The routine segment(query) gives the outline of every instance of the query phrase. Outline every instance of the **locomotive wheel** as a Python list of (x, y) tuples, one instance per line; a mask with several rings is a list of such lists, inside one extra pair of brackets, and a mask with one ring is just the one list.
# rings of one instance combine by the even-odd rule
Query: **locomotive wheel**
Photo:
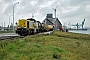
[(29, 34), (28, 30), (24, 30), (20, 32), (20, 36), (27, 36)]

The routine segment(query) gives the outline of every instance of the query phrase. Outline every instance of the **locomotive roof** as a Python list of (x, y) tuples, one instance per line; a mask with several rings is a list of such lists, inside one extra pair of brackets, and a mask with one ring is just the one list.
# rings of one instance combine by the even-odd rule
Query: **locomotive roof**
[(36, 20), (32, 18), (31, 18), (26, 19), (32, 21), (36, 22)]
[(39, 22), (40, 24), (40, 21), (36, 21)]

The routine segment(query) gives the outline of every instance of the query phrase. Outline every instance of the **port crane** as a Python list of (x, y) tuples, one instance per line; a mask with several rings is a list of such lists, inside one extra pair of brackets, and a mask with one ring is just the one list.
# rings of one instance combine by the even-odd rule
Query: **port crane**
[(85, 19), (84, 19), (81, 24), (77, 23), (73, 25), (70, 26), (76, 26), (78, 30), (79, 26), (83, 27), (82, 28), (82, 30), (85, 22)]

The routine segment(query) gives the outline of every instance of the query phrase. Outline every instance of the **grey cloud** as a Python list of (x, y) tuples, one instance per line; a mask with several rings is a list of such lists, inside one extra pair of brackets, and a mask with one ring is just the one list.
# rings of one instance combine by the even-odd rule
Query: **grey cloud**
[(44, 7), (46, 8), (42, 8), (40, 11), (40, 12), (42, 15), (46, 15), (48, 13), (52, 13), (53, 11), (53, 9), (49, 7)]
[(30, 14), (35, 11), (36, 11), (36, 8), (38, 8), (29, 4), (27, 4), (26, 7), (20, 7), (20, 8), (18, 12), (18, 14)]
[(21, 7), (25, 7), (30, 4), (30, 0), (22, 0), (20, 3), (20, 5)]
[(24, 1), (20, 2), (18, 14), (30, 14), (35, 11), (37, 10), (38, 6), (33, 6), (35, 5), (30, 4), (31, 0), (22, 0)]
[(10, 3), (14, 1), (15, 0), (2, 0), (6, 3)]
[(45, 3), (46, 2), (48, 1), (46, 0), (38, 0), (37, 3), (37, 5), (41, 5)]
[[(68, 2), (67, 6), (63, 5), (61, 6), (64, 6), (58, 9), (60, 9), (59, 14), (60, 14), (60, 18), (64, 19), (65, 18), (72, 18), (76, 17), (83, 18), (88, 15), (89, 11), (86, 10), (86, 6), (89, 5), (87, 4), (90, 3), (89, 1), (88, 3), (86, 3), (84, 3), (90, 0), (83, 0), (81, 1), (77, 0), (71, 1), (73, 0), (69, 0), (69, 3)], [(70, 10), (72, 9), (68, 9), (68, 6), (72, 8), (75, 7), (81, 6), (77, 9), (77, 10), (64, 13), (62, 13), (62, 9), (67, 10), (65, 11)], [(73, 4), (70, 4), (71, 3)], [(78, 6), (75, 6), (76, 5)], [(69, 4), (69, 5), (68, 5), (68, 4)]]
[[(13, 6), (13, 4), (17, 1), (13, 0), (2, 0), (2, 6), (3, 10), (2, 8), (2, 14), (7, 15), (8, 14), (12, 14)], [(16, 7), (16, 6), (15, 5), (15, 7)]]
[(90, 2), (90, 0), (70, 0), (69, 3), (69, 5), (74, 6), (82, 5), (83, 4), (87, 2)]
[[(83, 20), (81, 19), (86, 18), (89, 23), (90, 21), (89, 22), (90, 18), (89, 15), (90, 17), (90, 11), (88, 10), (87, 10), (86, 6), (90, 6), (90, 0), (20, 0), (20, 4), (17, 6), (15, 6), (15, 13), (18, 15), (16, 16), (20, 15), (24, 15), (22, 16), (26, 15), (30, 15), (34, 12), (36, 11), (39, 13), (35, 14), (35, 18), (36, 16), (39, 20), (45, 18), (47, 13), (54, 13), (54, 10), (51, 8), (55, 8), (58, 4), (59, 5), (57, 9), (57, 13), (58, 17), (62, 20), (60, 21), (66, 21), (67, 22), (71, 20), (72, 20), (72, 22), (78, 21), (79, 20)], [(2, 0), (3, 3), (9, 5), (7, 7), (3, 7), (5, 6), (1, 4), (0, 8), (1, 14), (3, 11), (4, 16), (6, 14), (10, 14), (8, 13), (12, 14), (12, 7), (15, 2), (19, 0)], [(75, 7), (80, 7), (78, 9), (73, 11), (73, 10), (71, 9)], [(29, 2), (34, 1), (37, 3), (35, 4), (33, 4), (33, 5)], [(71, 11), (63, 13), (63, 11), (66, 11), (69, 10)], [(19, 17), (18, 18), (16, 17), (15, 19), (18, 19)], [(43, 6), (45, 7), (40, 7)], [(50, 3), (51, 2), (53, 3)]]
[(80, 16), (78, 17), (82, 16), (83, 12), (84, 14), (85, 9), (83, 7), (79, 7), (76, 11), (71, 11), (64, 14), (62, 18), (65, 18), (63, 17), (68, 18), (72, 18), (76, 17)]
[[(39, 6), (46, 5), (47, 5), (49, 0), (37, 0), (39, 1), (35, 0), (33, 1), (37, 1), (36, 5), (34, 6), (29, 3), (32, 1), (24, 0), (20, 3), (20, 7), (21, 6), (19, 11), (18, 14), (22, 14), (27, 13), (25, 14), (31, 13), (38, 10), (40, 11), (40, 13), (44, 14), (50, 12), (51, 12), (52, 9), (53, 8), (48, 6), (43, 8)], [(23, 7), (24, 5), (24, 9)], [(52, 0), (52, 1), (53, 1), (54, 0)]]
[(3, 13), (4, 14), (12, 14), (13, 4), (11, 3), (6, 6), (8, 7), (5, 7), (5, 9)]

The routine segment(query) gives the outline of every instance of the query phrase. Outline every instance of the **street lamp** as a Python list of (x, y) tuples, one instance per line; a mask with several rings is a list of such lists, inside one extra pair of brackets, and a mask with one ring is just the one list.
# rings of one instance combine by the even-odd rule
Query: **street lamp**
[(38, 12), (34, 12), (33, 14), (32, 12), (32, 18), (34, 18), (34, 14)]
[(56, 17), (56, 10), (59, 5), (57, 6), (55, 7), (57, 8), (52, 8), (55, 12), (55, 26), (56, 24), (55, 28), (57, 29)]
[(18, 2), (14, 4), (13, 7), (13, 32), (14, 30), (14, 8), (16, 4), (19, 4), (19, 2)]

